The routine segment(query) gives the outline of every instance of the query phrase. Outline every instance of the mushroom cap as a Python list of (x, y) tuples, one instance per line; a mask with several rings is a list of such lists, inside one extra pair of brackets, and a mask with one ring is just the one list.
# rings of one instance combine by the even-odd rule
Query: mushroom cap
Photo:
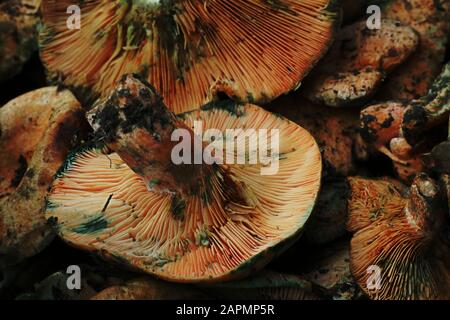
[[(55, 224), (58, 234), (70, 244), (91, 251), (96, 251), (115, 260), (165, 279), (180, 282), (217, 281), (247, 275), (254, 268), (262, 267), (278, 252), (298, 237), (313, 208), (320, 185), (321, 173), (321, 159), (319, 149), (314, 139), (307, 131), (286, 119), (249, 104), (242, 105), (229, 101), (211, 103), (199, 109), (176, 116), (189, 127), (193, 127), (195, 121), (202, 121), (205, 130), (212, 128), (223, 132), (227, 140), (227, 129), (244, 128), (279, 130), (279, 153), (271, 156), (279, 158), (279, 171), (273, 175), (261, 175), (262, 164), (223, 164), (208, 181), (198, 177), (199, 191), (193, 191), (186, 200), (182, 216), (174, 205), (172, 194), (150, 191), (142, 178), (126, 165), (118, 155), (100, 147), (85, 147), (69, 157), (56, 178), (48, 199), (46, 217)], [(229, 188), (237, 188), (243, 201), (233, 200), (230, 195), (236, 192)], [(240, 135), (236, 144), (249, 146), (249, 139), (242, 140)], [(254, 151), (256, 146), (250, 146), (249, 152)]]
[(375, 221), (387, 216), (395, 215), (402, 211), (407, 200), (404, 197), (406, 187), (400, 183), (390, 178), (372, 179), (368, 179), (360, 177), (349, 177), (348, 182), (350, 186), (351, 194), (348, 200), (348, 211), (347, 230), (351, 232), (356, 232), (368, 226)]
[(209, 298), (206, 295), (196, 288), (191, 285), (184, 285), (165, 282), (149, 277), (130, 280), (124, 283), (108, 287), (90, 298), (90, 300), (204, 300)]
[(83, 102), (107, 94), (124, 73), (140, 73), (155, 86), (175, 113), (189, 111), (211, 100), (207, 97), (217, 92), (226, 92), (241, 102), (260, 103), (267, 102), (297, 87), (302, 79), (327, 50), (333, 36), (338, 21), (337, 6), (334, 0), (280, 0), (276, 1), (236, 0), (192, 1), (181, 0), (161, 1), (156, 5), (134, 0), (124, 1), (88, 0), (79, 3), (82, 14), (82, 28), (73, 30), (67, 28), (67, 7), (73, 3), (67, 0), (44, 0), (42, 6), (44, 29), (41, 35), (41, 57), (51, 76), (85, 94), (79, 97)]
[(313, 135), (321, 149), (323, 161), (323, 177), (330, 177), (340, 176), (344, 177), (356, 174), (357, 170), (357, 159), (355, 137), (358, 137), (359, 115), (359, 110), (354, 108), (337, 109), (318, 104), (314, 104), (304, 98), (302, 94), (307, 87), (303, 87), (298, 93), (286, 95), (279, 98), (268, 105), (268, 110), (274, 113), (279, 114), (300, 125)]
[[(379, 219), (356, 233), (351, 242), (351, 271), (360, 286), (370, 298), (375, 299), (415, 300), (422, 299), (450, 299), (450, 247), (442, 238), (444, 223), (444, 215), (438, 189), (434, 182), (424, 174), (419, 174), (414, 180), (410, 192), (410, 196), (402, 211)], [(367, 286), (371, 275), (368, 268), (372, 266), (380, 267), (380, 288), (373, 290)]]
[(37, 51), (37, 27), (39, 20), (39, 9), (41, 0), (3, 0), (0, 4), (0, 59), (0, 82), (11, 78), (20, 72), (23, 66), (31, 56), (34, 51)]

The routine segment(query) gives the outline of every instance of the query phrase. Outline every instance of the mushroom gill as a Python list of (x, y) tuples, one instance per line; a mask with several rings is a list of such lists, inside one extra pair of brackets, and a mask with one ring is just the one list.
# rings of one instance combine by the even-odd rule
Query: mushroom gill
[(41, 34), (41, 57), (52, 78), (76, 89), (83, 101), (106, 96), (124, 73), (139, 73), (157, 88), (171, 109), (176, 113), (192, 110), (204, 103), (216, 93), (225, 92), (242, 102), (263, 103), (297, 87), (302, 79), (326, 51), (331, 42), (338, 19), (337, 7), (333, 0), (279, 0), (275, 1), (247, 0), (171, 0), (151, 1), (129, 0), (125, 1), (87, 0), (79, 3), (83, 25), (81, 29), (67, 29), (67, 7), (73, 2), (65, 0), (44, 0), (42, 6), (44, 29)]

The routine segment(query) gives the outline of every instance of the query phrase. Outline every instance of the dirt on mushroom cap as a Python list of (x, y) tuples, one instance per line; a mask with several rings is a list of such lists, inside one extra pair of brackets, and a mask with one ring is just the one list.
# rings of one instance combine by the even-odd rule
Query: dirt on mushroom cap
[(328, 49), (339, 20), (335, 0), (317, 0), (246, 1), (242, 0), (190, 1), (165, 1), (155, 6), (140, 4), (135, 1), (120, 1), (90, 0), (80, 4), (83, 17), (83, 29), (70, 31), (66, 26), (68, 1), (44, 0), (42, 6), (44, 29), (41, 35), (41, 56), (52, 77), (82, 93), (83, 102), (93, 97), (105, 96), (124, 73), (140, 73), (155, 86), (175, 113), (191, 110), (205, 103), (211, 87), (218, 84), (222, 91), (231, 90), (234, 99), (244, 102), (264, 103), (297, 87), (301, 80)]
[[(53, 234), (44, 217), (45, 197), (55, 174), (70, 150), (76, 146), (90, 131), (79, 103), (69, 91), (59, 91), (55, 86), (34, 91), (17, 98), (9, 104), (0, 109), (0, 119), (7, 129), (30, 128), (30, 132), (41, 133), (37, 135), (38, 141), (30, 139), (29, 144), (14, 145), (16, 149), (12, 154), (23, 151), (24, 155), (18, 159), (24, 159), (23, 168), (17, 178), (17, 183), (12, 187), (8, 184), (2, 191), (0, 199), (0, 253), (3, 257), (0, 261), (0, 267), (11, 265), (42, 250), (52, 238)], [(6, 131), (4, 135), (0, 137), (1, 141), (0, 145), (7, 145), (11, 147), (10, 142), (18, 141), (13, 133)], [(15, 168), (15, 162), (5, 156), (1, 173), (8, 172), (8, 167)], [(37, 129), (33, 130), (36, 121), (40, 123)], [(8, 116), (17, 112), (19, 116)], [(18, 123), (9, 124), (10, 119)], [(23, 117), (24, 113), (29, 115)]]

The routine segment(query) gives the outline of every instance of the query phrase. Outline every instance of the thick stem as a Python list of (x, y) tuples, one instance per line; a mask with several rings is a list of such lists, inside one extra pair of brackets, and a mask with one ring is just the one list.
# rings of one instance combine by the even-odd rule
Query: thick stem
[[(149, 190), (160, 192), (167, 192), (185, 195), (197, 190), (199, 178), (212, 173), (213, 167), (206, 165), (201, 161), (194, 165), (194, 159), (198, 158), (194, 151), (203, 149), (201, 138), (196, 136), (192, 130), (174, 116), (163, 103), (162, 99), (155, 89), (144, 80), (139, 80), (135, 76), (127, 75), (122, 78), (118, 87), (108, 99), (94, 108), (88, 115), (89, 120), (96, 133), (107, 145), (111, 149), (117, 153), (131, 169), (143, 178)], [(175, 147), (180, 144), (179, 140), (173, 141), (172, 135), (177, 130), (184, 133), (182, 142), (190, 147), (182, 150), (189, 150), (191, 154), (187, 157), (183, 154), (174, 153)], [(193, 160), (180, 163), (179, 159), (174, 159), (181, 154), (184, 159)], [(187, 143), (184, 139), (188, 139)]]

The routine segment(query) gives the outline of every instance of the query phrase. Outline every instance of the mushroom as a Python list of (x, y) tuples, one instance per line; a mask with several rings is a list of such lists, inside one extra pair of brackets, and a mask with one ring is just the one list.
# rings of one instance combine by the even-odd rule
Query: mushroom
[[(53, 185), (47, 204), (46, 216), (55, 226), (57, 232), (68, 243), (86, 250), (97, 252), (129, 266), (171, 281), (184, 282), (217, 281), (243, 276), (264, 265), (277, 253), (297, 239), (313, 208), (320, 184), (321, 164), (319, 148), (309, 133), (293, 123), (253, 105), (241, 104), (228, 100), (208, 104), (199, 109), (176, 116), (169, 111), (154, 88), (144, 80), (132, 75), (125, 75), (108, 99), (96, 105), (88, 116), (98, 138), (90, 146), (86, 146), (68, 158)], [(178, 135), (180, 129), (186, 135), (183, 139), (183, 161), (171, 155), (181, 156), (180, 144), (172, 140), (172, 134)], [(252, 133), (247, 136), (230, 132), (231, 129), (249, 129)], [(218, 143), (225, 141), (226, 147), (218, 145), (204, 144), (212, 138)], [(250, 159), (261, 152), (267, 155), (252, 163)], [(202, 155), (208, 155), (195, 164), (188, 161)], [(257, 135), (271, 139), (259, 138), (250, 142)], [(208, 137), (209, 128), (216, 132)], [(279, 148), (275, 136), (279, 134)], [(241, 146), (236, 153), (235, 145)], [(278, 163), (278, 171), (273, 165)]]
[(418, 34), (420, 38), (420, 42), (417, 51), (401, 66), (394, 71), (380, 90), (377, 99), (388, 100), (408, 100), (417, 99), (425, 95), (442, 68), (442, 64), (445, 60), (445, 52), (450, 30), (450, 1), (422, 0), (392, 0), (387, 2), (382, 8), (382, 16), (388, 19), (396, 20), (405, 25), (412, 27)]
[(402, 210), (407, 200), (405, 199), (406, 191), (406, 186), (399, 182), (391, 178), (387, 177), (376, 179), (369, 179), (361, 177), (348, 177), (348, 181), (350, 188), (350, 195), (348, 199), (348, 211), (347, 230), (354, 233), (366, 227), (385, 216)]
[(424, 158), (431, 150), (435, 143), (441, 141), (441, 124), (447, 123), (450, 110), (450, 64), (446, 64), (440, 76), (435, 81), (427, 95), (419, 99), (408, 102), (398, 102), (390, 101), (368, 107), (361, 112), (361, 123), (360, 134), (363, 140), (374, 149), (383, 153), (393, 160), (394, 168), (400, 178), (405, 181), (409, 181), (418, 173), (425, 169)]
[(48, 87), (28, 93), (17, 98), (0, 108), (0, 146), (3, 152), (0, 161), (0, 266), (5, 267), (13, 264), (40, 251), (50, 240), (53, 234), (47, 224), (43, 212), (45, 205), (45, 196), (53, 180), (54, 175), (62, 163), (71, 148), (75, 147), (87, 133), (89, 127), (84, 117), (84, 113), (78, 102), (68, 90), (60, 91), (55, 87)]
[(443, 123), (447, 124), (450, 112), (450, 62), (443, 69), (441, 73), (434, 82), (426, 95), (417, 100), (413, 100), (405, 111), (402, 124), (402, 132), (403, 136), (410, 145), (414, 146), (423, 139), (427, 131), (438, 126)]
[[(445, 220), (445, 215), (439, 190), (435, 182), (425, 174), (422, 173), (416, 176), (410, 189), (408, 199), (401, 210), (393, 210), (356, 233), (351, 242), (351, 270), (359, 285), (371, 299), (450, 299), (450, 246), (444, 240)], [(378, 267), (380, 271), (379, 286), (369, 286), (372, 275), (370, 271), (372, 267)]]
[[(395, 161), (399, 162), (403, 161), (389, 149), (391, 141), (401, 135), (401, 127), (406, 107), (402, 102), (393, 102), (389, 101), (370, 106), (362, 110), (360, 117), (360, 128), (359, 132), (362, 139), (374, 149), (386, 155)], [(398, 144), (394, 148), (399, 151)]]
[(41, 0), (3, 0), (0, 6), (0, 82), (8, 79), (20, 73), (24, 64), (29, 60), (33, 52), (37, 50), (37, 26), (39, 22), (39, 17), (38, 13)]
[(257, 274), (243, 280), (221, 283), (216, 284), (201, 288), (216, 298), (222, 299), (243, 300), (320, 300), (323, 295), (327, 293), (325, 289), (307, 280), (303, 277), (297, 275), (283, 274), (267, 270), (263, 270)]
[(312, 71), (311, 75), (305, 81), (306, 96), (313, 102), (333, 107), (342, 107), (360, 104), (373, 97), (384, 79), (385, 75), (393, 70), (407, 59), (415, 50), (418, 44), (418, 38), (415, 32), (410, 28), (389, 20), (383, 20), (381, 30), (369, 30), (366, 25), (366, 21), (361, 21), (343, 28), (338, 35), (336, 41), (322, 63)]
[(67, 7), (73, 2), (66, 0), (44, 0), (42, 6), (44, 29), (41, 34), (41, 57), (52, 78), (72, 87), (80, 94), (81, 101), (106, 96), (124, 73), (139, 73), (157, 88), (171, 109), (176, 113), (192, 110), (211, 99), (215, 94), (228, 93), (240, 102), (264, 103), (297, 87), (302, 79), (327, 50), (332, 40), (339, 17), (335, 1), (325, 0), (279, 0), (275, 1), (237, 0), (193, 1), (114, 1), (98, 0), (78, 3), (82, 13), (83, 28), (71, 30), (66, 27)]
[(346, 234), (347, 208), (347, 200), (350, 195), (350, 189), (348, 183), (345, 178), (337, 178), (323, 181), (316, 205), (305, 228), (305, 236), (310, 243), (317, 244), (329, 243), (341, 237)]

